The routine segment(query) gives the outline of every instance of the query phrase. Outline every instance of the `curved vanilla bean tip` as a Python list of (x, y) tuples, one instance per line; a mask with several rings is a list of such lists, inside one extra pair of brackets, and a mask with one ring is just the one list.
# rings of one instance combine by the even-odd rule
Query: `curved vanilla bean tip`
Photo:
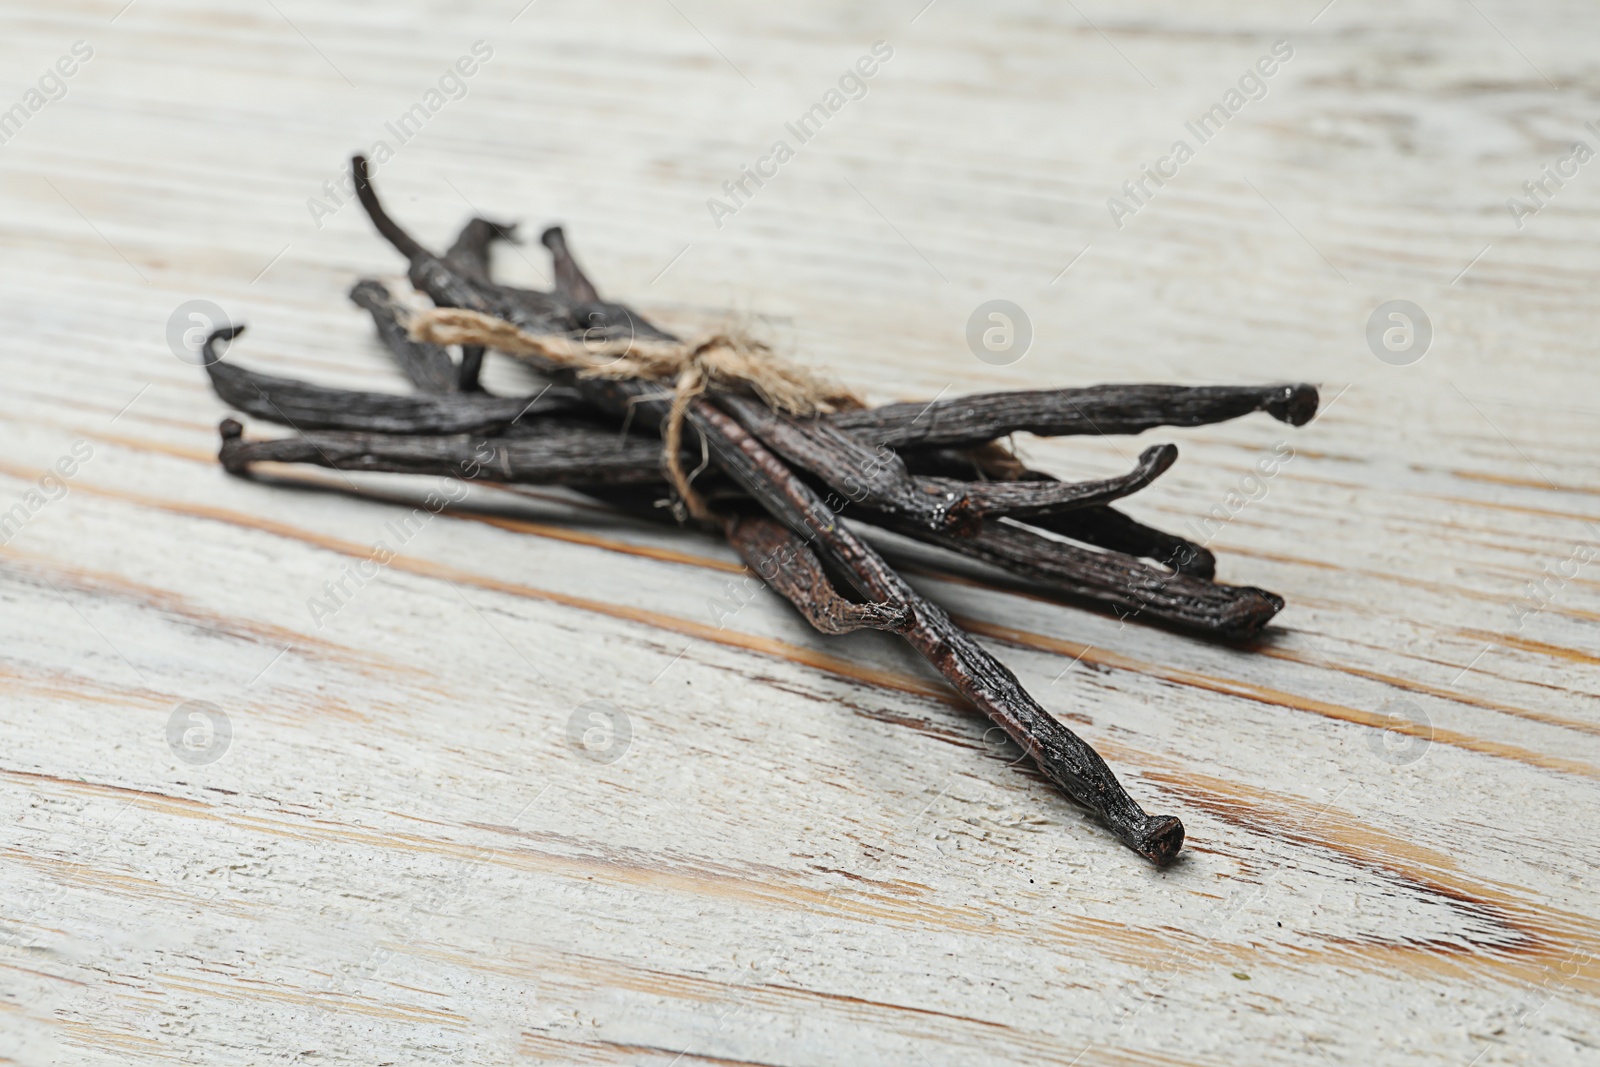
[(424, 247), (401, 228), (387, 213), (380, 202), (371, 184), (367, 159), (358, 153), (351, 160), (353, 179), (358, 200), (381, 235), (409, 260), (431, 255)]
[(552, 256), (557, 291), (580, 303), (598, 302), (601, 298), (596, 288), (581, 269), (566, 242), (564, 232), (560, 226), (551, 226), (543, 232), (540, 239)]
[(245, 332), (246, 326), (241, 324), (218, 327), (207, 337), (202, 347), (203, 362), (208, 370), (214, 366), (218, 365), (223, 356), (215, 351), (215, 346), (218, 341), (230, 341)]
[(570, 302), (570, 330), (587, 344), (625, 342), (641, 339), (672, 342), (679, 339), (649, 322), (628, 306), (603, 299), (595, 286), (579, 265), (560, 226), (550, 226), (542, 233), (540, 240), (551, 253), (555, 276), (555, 296)]
[(219, 424), (221, 443), (219, 451), (219, 460), (228, 474), (243, 475), (248, 473), (248, 460), (243, 457), (241, 451), (243, 426), (239, 421), (230, 417), (222, 420)]
[(963, 488), (966, 510), (977, 517), (1007, 516), (1021, 518), (1105, 504), (1129, 495), (1145, 487), (1170, 468), (1178, 457), (1178, 447), (1169, 443), (1150, 447), (1141, 454), (1134, 470), (1125, 475), (1103, 480), (1078, 483), (1041, 480), (977, 483), (967, 483)]
[(475, 216), (467, 222), (442, 258), (457, 272), (476, 282), (490, 282), (490, 246), (497, 240), (513, 244), (520, 243), (516, 233), (516, 223), (501, 223)]
[[(424, 292), (440, 307), (458, 307), (507, 317), (512, 314), (511, 304), (501, 287), (474, 281), (424, 247), (395, 222), (384, 209), (371, 182), (365, 158), (358, 155), (352, 158), (352, 171), (359, 202), (376, 228), (408, 261), (408, 277), (414, 287)], [(525, 295), (531, 300), (542, 295), (529, 293)], [(497, 299), (488, 299), (492, 293)]]
[(447, 350), (443, 346), (411, 340), (404, 322), (407, 312), (380, 281), (364, 279), (354, 285), (348, 295), (352, 301), (369, 312), (381, 339), (406, 377), (421, 391), (432, 394), (451, 394), (459, 391), (457, 366)]
[(1319, 392), (1315, 386), (1303, 383), (1280, 386), (1282, 394), (1278, 397), (1268, 401), (1266, 405), (1267, 412), (1279, 420), (1298, 427), (1307, 424), (1316, 415), (1319, 405)]
[(1162, 443), (1146, 449), (1140, 454), (1138, 476), (1143, 478), (1143, 485), (1147, 485), (1157, 477), (1171, 467), (1178, 457), (1179, 453), (1177, 446), (1171, 443)]

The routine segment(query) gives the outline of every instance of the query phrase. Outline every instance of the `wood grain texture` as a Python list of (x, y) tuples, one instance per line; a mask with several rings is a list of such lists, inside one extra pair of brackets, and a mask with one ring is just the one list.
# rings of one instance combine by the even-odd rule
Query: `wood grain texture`
[[(1600, 18), (1581, 2), (1079, 3), (737, 5), (725, 0), (210, 4), (187, 0), (83, 0), (0, 12), (0, 106), (9, 107), (80, 39), (94, 54), (0, 149), (0, 516), (25, 508), (1, 548), (0, 1061), (30, 1064), (1439, 1064), (1590, 1063), (1600, 1046), (1600, 914), (1593, 815), (1600, 759), (1600, 510), (1593, 295), (1600, 278), (1600, 163), (1588, 162), (1519, 227), (1505, 203), (1593, 134)], [(909, 542), (884, 539), (909, 574), (1113, 764), (1141, 803), (1184, 818), (1188, 858), (1153, 871), (1065, 801), (890, 635), (819, 636), (714, 540), (626, 518), (560, 492), (482, 487), (435, 513), (425, 480), (293, 470), (278, 484), (229, 479), (214, 461), (222, 405), (165, 340), (175, 308), (205, 298), (251, 328), (234, 350), (248, 367), (352, 389), (404, 391), (349, 286), (402, 268), (358, 212), (322, 190), (482, 39), (494, 53), (378, 173), (389, 204), (439, 251), (473, 211), (533, 233), (557, 221), (601, 289), (679, 329), (732, 313), (879, 402), (1109, 381), (1320, 382), (1325, 413), (1298, 430), (1265, 417), (1122, 439), (1021, 440), (1030, 464), (1078, 479), (1118, 474), (1150, 443), (1177, 441), (1180, 461), (1125, 510), (1213, 548), (1221, 581), (1281, 592), (1289, 603), (1258, 648), (1230, 648), (1026, 594)], [(706, 206), (880, 39), (894, 56), (719, 229)], [(967, 351), (967, 316), (993, 297), (1024, 307), (1035, 339), (1019, 363), (991, 367)], [(1436, 336), (1420, 362), (1392, 367), (1367, 349), (1367, 316), (1393, 298), (1425, 307)], [(1266, 88), (1202, 146), (1185, 131), (1280, 39), (1294, 47)], [(191, 700), (223, 710), (233, 733), (220, 759), (191, 765), (168, 744), (168, 721)], [(1105, 203), (1182, 136), (1197, 152), (1118, 229)], [(492, 252), (505, 278), (544, 285), (545, 252), (533, 242)], [(612, 707), (630, 736), (608, 751), (573, 743)], [(83, 441), (66, 492), (39, 478)], [(518, 369), (489, 361), (490, 388), (523, 392)], [(1259, 482), (1252, 466), (1287, 442), (1293, 456)], [(399, 552), (385, 567), (365, 565), (380, 539)]]

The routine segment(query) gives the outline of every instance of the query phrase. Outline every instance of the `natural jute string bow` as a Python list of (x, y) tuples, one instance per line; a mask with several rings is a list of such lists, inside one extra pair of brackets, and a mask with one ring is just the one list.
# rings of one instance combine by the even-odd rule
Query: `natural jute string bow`
[(866, 406), (856, 395), (776, 356), (767, 344), (740, 331), (718, 332), (693, 341), (679, 342), (632, 338), (588, 344), (566, 335), (535, 335), (510, 322), (471, 309), (435, 308), (418, 313), (407, 326), (413, 340), (441, 345), (483, 346), (576, 371), (580, 377), (620, 380), (639, 379), (673, 385), (673, 401), (663, 432), (663, 460), (672, 482), (691, 514), (698, 519), (712, 519), (713, 513), (693, 487), (679, 460), (683, 421), (691, 400), (713, 387), (751, 389), (772, 408), (792, 416), (807, 417)]

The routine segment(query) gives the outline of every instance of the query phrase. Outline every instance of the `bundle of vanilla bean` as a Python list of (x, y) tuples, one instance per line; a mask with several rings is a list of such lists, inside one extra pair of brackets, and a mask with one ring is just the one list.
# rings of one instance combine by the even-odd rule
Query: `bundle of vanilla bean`
[[(1080, 484), (1028, 469), (1000, 441), (1009, 435), (1134, 434), (1162, 425), (1196, 426), (1261, 411), (1298, 426), (1316, 414), (1318, 391), (1304, 383), (1235, 388), (1128, 385), (999, 393), (873, 408), (775, 359), (756, 341), (726, 334), (685, 342), (652, 325), (631, 308), (601, 299), (554, 227), (541, 236), (553, 258), (555, 286), (548, 292), (501, 286), (490, 278), (489, 253), (494, 240), (515, 240), (514, 228), (474, 218), (442, 257), (425, 249), (386, 214), (371, 187), (364, 158), (352, 163), (359, 200), (381, 234), (408, 260), (411, 282), (436, 308), (414, 314), (379, 281), (361, 280), (352, 291), (418, 394), (398, 395), (338, 390), (253, 372), (217, 357), (217, 342), (235, 337), (243, 327), (219, 329), (206, 343), (206, 363), (216, 394), (238, 411), (295, 428), (296, 437), (247, 441), (234, 418), (222, 422), (221, 463), (237, 475), (259, 462), (298, 462), (348, 470), (404, 472), (514, 483), (560, 484), (619, 507), (659, 515), (666, 499), (679, 520), (721, 531), (751, 568), (825, 634), (872, 628), (897, 632), (1012, 738), (1065, 793), (1097, 814), (1127, 845), (1158, 864), (1177, 856), (1185, 833), (1177, 817), (1146, 815), (1092, 748), (1043, 709), (1004, 666), (903, 580), (857, 530), (840, 519), (876, 526), (997, 566), (1036, 589), (1152, 622), (1234, 639), (1254, 635), (1284, 604), (1272, 592), (1213, 583), (1214, 557), (1204, 547), (1137, 522), (1111, 505), (1164, 473), (1177, 458), (1173, 444), (1151, 446), (1127, 475)], [(512, 354), (543, 375), (544, 385), (528, 396), (493, 396), (478, 383), (486, 346)]]

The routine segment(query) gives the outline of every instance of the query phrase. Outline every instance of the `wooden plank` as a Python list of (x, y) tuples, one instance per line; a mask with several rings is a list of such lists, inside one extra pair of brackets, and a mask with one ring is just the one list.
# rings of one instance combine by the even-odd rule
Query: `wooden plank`
[[(1579, 1063), (1600, 1044), (1600, 931), (1588, 814), (1600, 769), (1600, 595), (1591, 292), (1600, 275), (1592, 162), (1517, 219), (1505, 203), (1595, 134), (1585, 82), (1600, 25), (1578, 3), (1346, 5), (871, 4), (793, 10), (721, 3), (210, 4), (112, 0), (4, 12), (2, 106), (18, 100), (79, 40), (93, 52), (0, 147), (2, 514), (20, 500), (28, 518), (0, 548), (6, 842), (0, 872), (0, 1057), (19, 1063), (1426, 1063)], [(175, 308), (205, 298), (251, 328), (235, 351), (259, 369), (363, 388), (402, 388), (346, 291), (357, 276), (398, 273), (397, 260), (328, 182), (378, 138), (397, 150), (379, 178), (397, 213), (440, 245), (472, 210), (534, 226), (558, 219), (605, 291), (691, 328), (732, 313), (877, 400), (1111, 380), (1322, 382), (1326, 413), (1298, 432), (1260, 417), (1172, 434), (1184, 457), (1129, 510), (1179, 532), (1211, 512), (1222, 578), (1278, 590), (1291, 604), (1260, 648), (1227, 648), (1021, 594), (907, 545), (911, 573), (1115, 765), (1138, 797), (1184, 818), (1191, 846), (1178, 866), (1152, 871), (1058, 796), (900, 644), (879, 634), (820, 637), (766, 591), (726, 618), (714, 605), (745, 573), (724, 545), (543, 492), (475, 488), (465, 504), (426, 520), (376, 578), (345, 578), (427, 489), (398, 478), (291, 472), (295, 485), (230, 480), (213, 461), (221, 406), (164, 337)], [(967, 316), (993, 297), (1024, 307), (1035, 339), (1020, 362), (993, 367), (967, 350)], [(1373, 309), (1400, 298), (1425, 308), (1435, 336), (1420, 362), (1383, 363), (1364, 338)], [(1128, 440), (1022, 441), (1039, 464), (1084, 477), (1127, 469)], [(786, 130), (879, 40), (894, 53), (805, 144)], [(184, 763), (168, 739), (195, 700), (225, 713), (232, 736), (213, 762)], [(1293, 52), (1204, 144), (1187, 129), (1280, 40)], [(387, 129), (481, 41), (476, 70), (404, 145)], [(594, 700), (618, 708), (630, 736), (608, 763), (572, 742)], [(782, 137), (796, 152), (731, 215), (706, 206)], [(1195, 153), (1138, 204), (1123, 189), (1182, 138)], [(530, 284), (549, 268), (533, 245), (498, 252), (497, 270)], [(1286, 442), (1294, 457), (1259, 485), (1252, 466)], [(351, 595), (326, 618), (309, 605), (342, 579)], [(65, 490), (39, 479), (78, 447)]]

